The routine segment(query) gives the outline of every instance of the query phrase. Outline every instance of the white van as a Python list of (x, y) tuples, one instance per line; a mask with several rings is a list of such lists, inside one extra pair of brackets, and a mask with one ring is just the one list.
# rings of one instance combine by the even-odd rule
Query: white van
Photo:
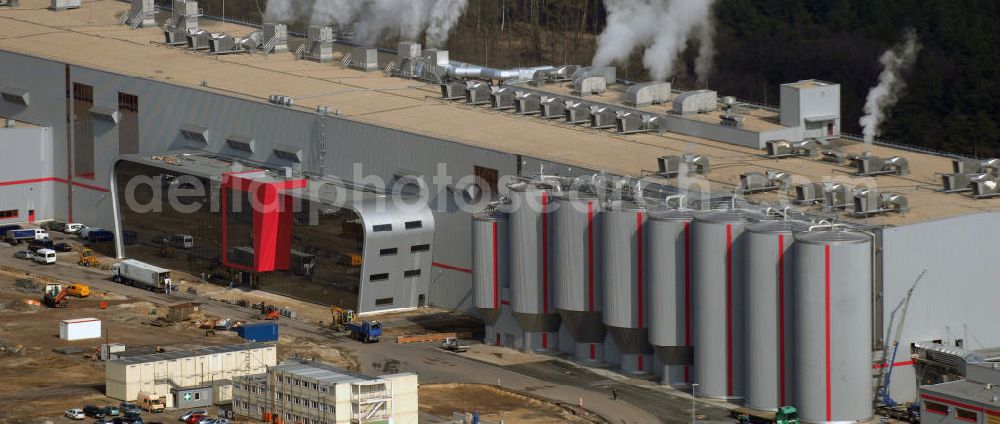
[(193, 238), (191, 235), (181, 234), (176, 234), (171, 237), (169, 242), (171, 246), (175, 248), (186, 249), (190, 249), (194, 247)]
[(64, 228), (62, 232), (69, 234), (75, 234), (80, 232), (84, 227), (84, 225), (80, 223), (67, 223)]
[(50, 249), (40, 249), (35, 252), (34, 261), (43, 264), (52, 264), (56, 263), (57, 259), (55, 250)]

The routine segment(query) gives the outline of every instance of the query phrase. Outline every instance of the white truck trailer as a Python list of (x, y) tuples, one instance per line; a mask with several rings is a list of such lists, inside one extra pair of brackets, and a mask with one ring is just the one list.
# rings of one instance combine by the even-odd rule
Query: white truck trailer
[(152, 265), (136, 260), (130, 259), (126, 259), (114, 265), (112, 269), (113, 273), (112, 278), (115, 282), (159, 292), (168, 292), (172, 290), (169, 270)]

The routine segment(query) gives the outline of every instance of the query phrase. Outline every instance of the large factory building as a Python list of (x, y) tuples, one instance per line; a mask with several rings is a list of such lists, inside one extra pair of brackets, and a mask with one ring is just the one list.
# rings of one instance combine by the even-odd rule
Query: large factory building
[[(22, 0), (19, 7), (0, 9), (0, 117), (11, 120), (0, 132), (6, 165), (0, 169), (0, 223), (56, 219), (113, 229), (116, 241), (103, 246), (109, 252), (321, 303), (355, 308), (362, 313), (435, 305), (482, 315), (488, 343), (566, 355), (630, 373), (662, 375), (665, 384), (698, 384), (697, 393), (767, 411), (791, 403), (811, 422), (868, 420), (886, 371), (894, 370), (889, 396), (899, 402), (918, 400), (912, 344), (931, 342), (955, 348), (1000, 347), (993, 314), (996, 295), (992, 243), (1000, 237), (998, 161), (951, 157), (879, 143), (866, 145), (840, 132), (840, 85), (809, 79), (782, 85), (780, 108), (752, 105), (710, 90), (680, 91), (666, 83), (635, 83), (616, 79), (613, 70), (564, 65), (499, 70), (449, 60), (448, 52), (402, 42), (396, 51), (365, 49), (338, 40), (330, 28), (311, 28), (307, 38), (288, 35), (283, 25), (243, 26), (198, 17), (194, 1), (174, 0), (172, 10), (156, 12), (108, 0), (56, 12), (43, 0)], [(149, 207), (163, 202), (201, 208)]]

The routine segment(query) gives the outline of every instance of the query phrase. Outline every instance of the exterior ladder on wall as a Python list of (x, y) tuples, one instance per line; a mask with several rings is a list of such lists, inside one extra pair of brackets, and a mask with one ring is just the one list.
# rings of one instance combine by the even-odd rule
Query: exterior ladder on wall
[(350, 67), (351, 63), (351, 53), (347, 53), (342, 59), (340, 62), (341, 66), (344, 68)]
[(396, 64), (394, 61), (390, 61), (385, 64), (385, 65), (383, 69), (383, 72), (386, 77), (390, 77), (398, 69)]
[(121, 25), (127, 25), (130, 18), (130, 10), (126, 8), (119, 16), (119, 24)]
[(296, 59), (301, 59), (303, 58), (306, 46), (305, 44), (301, 44), (296, 50), (294, 54), (294, 55)]

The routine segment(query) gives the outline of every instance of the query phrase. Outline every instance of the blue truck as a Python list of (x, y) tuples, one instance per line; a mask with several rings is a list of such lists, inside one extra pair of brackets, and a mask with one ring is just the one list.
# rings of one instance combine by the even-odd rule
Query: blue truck
[(278, 324), (273, 322), (259, 322), (257, 323), (246, 323), (241, 326), (237, 327), (237, 334), (241, 337), (252, 342), (261, 342), (278, 341)]
[(364, 321), (360, 323), (351, 323), (345, 324), (351, 333), (351, 337), (356, 340), (366, 343), (374, 343), (379, 341), (382, 334), (382, 327), (380, 321)]

